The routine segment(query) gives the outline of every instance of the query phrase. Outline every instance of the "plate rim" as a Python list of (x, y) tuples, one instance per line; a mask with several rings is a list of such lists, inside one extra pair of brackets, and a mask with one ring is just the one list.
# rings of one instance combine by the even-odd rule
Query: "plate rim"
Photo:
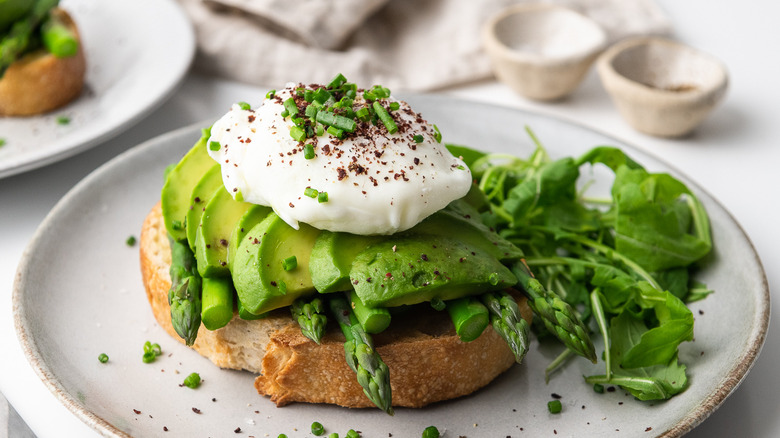
[[(185, 55), (166, 88), (156, 96), (134, 110), (128, 112), (129, 116), (123, 117), (111, 127), (95, 136), (81, 141), (75, 140), (70, 145), (66, 145), (53, 153), (40, 153), (13, 157), (7, 166), (0, 160), (0, 179), (31, 171), (68, 158), (115, 137), (135, 125), (170, 98), (179, 88), (193, 63), (196, 51), (196, 40), (194, 26), (181, 5), (173, 0), (153, 0), (151, 4), (163, 4), (170, 9), (174, 14), (170, 17), (175, 17), (187, 32), (180, 35), (182, 43), (186, 48)], [(124, 2), (116, 2), (111, 7), (123, 8)], [(103, 7), (112, 2), (96, 2)], [(68, 109), (66, 105), (59, 110)], [(48, 115), (47, 114), (32, 116), (37, 117)]]
[[(176, 129), (147, 140), (129, 149), (97, 168), (80, 181), (61, 198), (43, 220), (25, 249), (17, 268), (12, 293), (12, 309), (15, 329), (24, 354), (37, 375), (60, 402), (86, 424), (105, 436), (116, 437), (126, 437), (130, 436), (108, 421), (89, 410), (66, 391), (43, 360), (29, 331), (29, 322), (23, 319), (22, 286), (28, 272), (33, 249), (38, 245), (45, 230), (53, 225), (54, 219), (67, 205), (69, 200), (90, 185), (93, 180), (97, 180), (127, 160), (152, 148), (161, 147), (172, 138), (197, 133), (200, 129), (214, 121), (210, 119)], [(615, 136), (567, 118), (536, 111), (500, 105), (504, 109), (520, 114), (526, 114), (549, 119), (590, 131), (648, 156), (671, 171), (683, 177), (694, 190), (707, 196), (722, 210), (749, 247), (755, 267), (761, 275), (760, 290), (756, 295), (758, 307), (746, 341), (748, 346), (722, 377), (723, 384), (700, 400), (697, 405), (671, 427), (655, 436), (664, 437), (680, 437), (700, 424), (719, 408), (728, 396), (738, 388), (757, 361), (766, 339), (771, 313), (771, 296), (765, 270), (754, 244), (738, 221), (722, 204), (699, 185), (666, 161)], [(403, 94), (403, 98), (416, 99), (489, 107), (496, 105), (437, 94)]]

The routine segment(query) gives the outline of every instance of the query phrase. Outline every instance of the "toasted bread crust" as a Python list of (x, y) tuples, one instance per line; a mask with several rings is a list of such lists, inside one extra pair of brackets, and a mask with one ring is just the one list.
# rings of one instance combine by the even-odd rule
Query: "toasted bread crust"
[[(261, 374), (255, 381), (255, 388), (280, 406), (295, 402), (327, 403), (350, 407), (373, 407), (344, 360), (343, 336), (332, 323), (320, 346), (303, 336), (285, 308), (262, 320), (245, 321), (235, 317), (226, 327), (213, 331), (201, 327), (193, 348), (220, 367), (246, 370)], [(502, 339), (490, 327), (474, 342), (464, 343), (458, 339), (445, 312), (426, 312), (424, 319), (413, 311), (406, 315), (395, 315), (390, 329), (374, 337), (377, 351), (389, 367), (394, 406), (416, 407), (469, 394), (486, 385), (514, 364), (514, 357)], [(170, 287), (170, 250), (159, 204), (151, 210), (144, 223), (140, 240), (140, 254), (143, 279), (150, 304), (156, 320), (171, 336), (183, 342), (175, 332), (171, 324), (167, 295)], [(521, 299), (521, 312), (530, 320), (530, 310)]]
[[(0, 116), (27, 116), (45, 113), (63, 106), (76, 98), (82, 91), (86, 69), (86, 63), (83, 49), (80, 43), (78, 51), (73, 57), (58, 58), (42, 49), (27, 54), (17, 61), (12, 63), (0, 80)], [(65, 23), (78, 35), (76, 24), (64, 10), (56, 8), (51, 13), (60, 15)]]

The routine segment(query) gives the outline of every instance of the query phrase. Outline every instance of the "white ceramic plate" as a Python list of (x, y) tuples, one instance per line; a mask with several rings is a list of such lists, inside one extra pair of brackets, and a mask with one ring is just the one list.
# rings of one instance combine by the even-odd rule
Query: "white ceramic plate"
[[(172, 0), (96, 1), (92, 0), (62, 0), (61, 5), (70, 12), (79, 27), (87, 60), (87, 71), (84, 90), (79, 98), (68, 105), (45, 115), (24, 118), (14, 117), (0, 117), (0, 137), (6, 141), (0, 149), (0, 178), (33, 169), (65, 158), (95, 145), (131, 126), (167, 98), (183, 78), (193, 59), (195, 47), (194, 33), (190, 22), (176, 2)], [(69, 124), (58, 124), (56, 119), (62, 115), (70, 119)]]
[[(126, 237), (138, 234), (144, 217), (158, 199), (166, 164), (177, 161), (200, 136), (199, 127), (184, 128), (150, 141), (112, 160), (82, 181), (56, 205), (39, 229), (22, 259), (13, 293), (16, 328), (26, 354), (36, 372), (61, 401), (80, 418), (106, 436), (158, 436), (168, 427), (167, 436), (231, 436), (239, 426), (246, 436), (308, 436), (311, 423), (319, 420), (329, 432), (343, 434), (352, 427), (367, 437), (415, 437), (429, 424), (447, 431), (447, 436), (603, 436), (619, 430), (622, 436), (681, 436), (709, 416), (745, 377), (763, 345), (769, 317), (769, 292), (763, 270), (752, 245), (733, 218), (711, 197), (668, 166), (616, 140), (583, 127), (541, 115), (433, 96), (408, 99), (425, 117), (441, 126), (447, 141), (526, 156), (533, 148), (522, 127), (529, 124), (554, 156), (577, 155), (595, 145), (610, 144), (622, 147), (651, 170), (675, 173), (697, 192), (711, 215), (715, 249), (711, 263), (698, 277), (717, 291), (707, 299), (692, 306), (696, 318), (695, 341), (682, 345), (679, 359), (689, 367), (691, 385), (686, 392), (664, 403), (642, 403), (620, 390), (597, 395), (581, 376), (599, 373), (603, 366), (577, 359), (545, 385), (542, 371), (558, 351), (552, 348), (538, 348), (535, 342), (523, 365), (515, 367), (482, 390), (470, 396), (420, 409), (398, 409), (394, 418), (375, 409), (351, 410), (332, 406), (300, 404), (279, 408), (255, 392), (252, 373), (222, 370), (174, 340), (157, 325), (149, 309), (141, 281), (137, 248), (125, 245)], [(152, 364), (141, 363), (143, 342), (159, 342), (165, 354)], [(197, 390), (179, 387), (185, 375), (198, 371), (206, 382)], [(552, 393), (561, 394), (564, 410), (559, 416), (547, 413), (547, 405)], [(111, 358), (107, 364), (98, 363), (97, 356), (105, 351)]]

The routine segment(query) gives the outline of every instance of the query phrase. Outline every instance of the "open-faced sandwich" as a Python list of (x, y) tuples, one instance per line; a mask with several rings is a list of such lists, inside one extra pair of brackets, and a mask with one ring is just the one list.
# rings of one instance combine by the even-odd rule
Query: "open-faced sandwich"
[[(472, 393), (523, 358), (527, 350), (530, 313), (524, 295), (511, 288), (524, 285), (535, 299), (553, 301), (523, 263), (521, 250), (481, 222), (480, 210), (488, 206), (464, 162), (447, 151), (437, 127), (427, 122), (406, 103), (394, 100), (386, 88), (359, 89), (340, 75), (326, 85), (289, 84), (284, 90), (269, 92), (263, 104), (254, 109), (244, 103), (234, 105), (167, 174), (160, 202), (146, 218), (141, 238), (141, 260), (148, 297), (157, 320), (166, 329), (220, 366), (257, 372), (256, 389), (280, 405), (296, 401), (330, 403), (352, 407), (377, 406), (390, 413), (393, 406), (419, 406)], [(596, 360), (587, 332), (566, 306), (566, 342), (587, 358)]]
[[(692, 279), (692, 267), (712, 249), (708, 217), (694, 193), (671, 175), (650, 173), (617, 148), (597, 147), (578, 158), (551, 160), (539, 143), (528, 160), (442, 143), (441, 131), (381, 85), (362, 90), (339, 75), (326, 85), (289, 84), (284, 90), (270, 92), (258, 108), (240, 102), (208, 129), (179, 163), (168, 169), (160, 201), (147, 216), (141, 237), (141, 264), (148, 297), (160, 326), (220, 366), (257, 372), (255, 388), (279, 405), (297, 401), (364, 407), (375, 405), (391, 414), (394, 406), (418, 407), (468, 394), (484, 386), (526, 355), (532, 313), (536, 335), (557, 337), (567, 348), (548, 367), (549, 374), (575, 354), (596, 362), (591, 330), (604, 337), (605, 374), (585, 377), (590, 384), (618, 384), (640, 400), (668, 399), (688, 386), (685, 364), (678, 363), (678, 345), (693, 337), (693, 316), (684, 302), (704, 298), (710, 291)], [(610, 199), (584, 199), (579, 167), (604, 165), (615, 173)]]
[(85, 58), (76, 25), (66, 11), (57, 7), (59, 0), (0, 0), (0, 116), (27, 116), (45, 113), (61, 107), (78, 97), (82, 90), (86, 68)]

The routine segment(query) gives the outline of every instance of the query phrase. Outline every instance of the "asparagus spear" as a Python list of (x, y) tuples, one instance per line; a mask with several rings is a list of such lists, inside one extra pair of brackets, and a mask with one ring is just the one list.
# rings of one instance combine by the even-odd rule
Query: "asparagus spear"
[(529, 347), (529, 324), (521, 317), (516, 301), (511, 296), (504, 292), (492, 293), (493, 292), (482, 295), (482, 300), (490, 312), (490, 321), (495, 331), (502, 336), (514, 354), (517, 363), (521, 363)]
[(374, 349), (371, 336), (367, 334), (359, 323), (347, 300), (342, 297), (334, 297), (329, 300), (331, 311), (346, 338), (344, 346), (346, 360), (351, 369), (357, 374), (357, 380), (363, 388), (365, 394), (375, 405), (390, 415), (394, 414), (388, 368)]
[(446, 308), (454, 325), (456, 332), (461, 341), (466, 342), (470, 342), (478, 338), (487, 326), (489, 322), (489, 313), (487, 308), (475, 298), (471, 297), (465, 297), (447, 302)]
[(255, 320), (262, 319), (268, 316), (268, 312), (260, 314), (254, 314), (248, 311), (243, 305), (240, 300), (236, 300), (237, 302), (237, 306), (239, 318), (246, 320)]
[(519, 280), (523, 290), (529, 299), (528, 304), (537, 316), (539, 316), (545, 327), (574, 352), (596, 363), (597, 357), (587, 329), (579, 319), (572, 307), (553, 292), (546, 290), (542, 284), (535, 278), (523, 260), (521, 262), (513, 265), (512, 270)]
[(307, 301), (307, 298), (300, 298), (295, 300), (290, 307), (293, 319), (297, 321), (301, 329), (302, 334), (308, 338), (319, 344), (326, 328), (327, 318), (324, 312), (324, 306), (321, 298), (317, 297)]
[(61, 58), (73, 56), (78, 52), (78, 41), (74, 33), (65, 23), (59, 14), (48, 14), (41, 27), (41, 36), (46, 49), (56, 57)]
[(350, 293), (351, 306), (358, 320), (367, 333), (373, 334), (380, 333), (388, 327), (391, 321), (391, 316), (389, 312), (386, 308), (375, 308), (367, 307), (358, 296), (356, 292), (353, 289)]
[(202, 300), (201, 318), (204, 326), (209, 330), (215, 330), (225, 326), (229, 323), (233, 316), (233, 307), (235, 292), (230, 277), (202, 277)]
[(184, 339), (186, 344), (190, 346), (194, 343), (201, 321), (201, 278), (197, 271), (195, 258), (190, 249), (186, 240), (180, 241), (175, 241), (169, 237), (171, 244), (171, 264), (170, 273), (172, 284), (169, 293), (169, 300), (172, 324), (177, 334)]
[(7, 68), (22, 55), (29, 46), (32, 34), (36, 28), (46, 16), (53, 7), (57, 6), (60, 0), (37, 0), (28, 15), (18, 20), (12, 25), (7, 34), (0, 42), (0, 78), (3, 76)]

